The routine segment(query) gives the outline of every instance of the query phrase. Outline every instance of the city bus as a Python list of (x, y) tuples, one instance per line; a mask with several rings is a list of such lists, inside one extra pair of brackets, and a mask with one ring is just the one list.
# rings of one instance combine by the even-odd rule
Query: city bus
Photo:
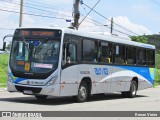
[(124, 98), (125, 97), (134, 98), (138, 90), (141, 90), (152, 87), (154, 84), (155, 66), (155, 46), (152, 45), (135, 42), (128, 38), (119, 36), (111, 35), (103, 35), (95, 33), (91, 33), (84, 31), (85, 32), (66, 28), (17, 28), (13, 36), (12, 45), (10, 53), (9, 61), (8, 74), (8, 86), (7, 88), (9, 92), (20, 92), (27, 95), (31, 95), (35, 96), (39, 100), (45, 100), (49, 96), (72, 96), (78, 102), (83, 102), (87, 100), (91, 95), (96, 94), (103, 94), (107, 93), (120, 92)]

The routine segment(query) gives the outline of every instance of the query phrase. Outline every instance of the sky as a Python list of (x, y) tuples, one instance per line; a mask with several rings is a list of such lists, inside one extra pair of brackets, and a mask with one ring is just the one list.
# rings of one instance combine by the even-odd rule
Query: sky
[[(160, 0), (100, 0), (99, 4), (93, 9), (97, 12), (104, 16), (105, 18), (102, 17), (93, 11), (92, 11), (82, 23), (78, 29), (81, 30), (91, 32), (101, 32), (110, 33), (110, 26), (111, 22), (109, 20), (113, 17), (114, 24), (113, 27), (113, 34), (124, 36), (133, 35), (140, 35), (159, 34), (160, 30)], [(73, 8), (73, 4), (74, 0), (24, 0), (24, 11), (23, 20), (23, 27), (52, 27), (56, 26), (61, 27), (69, 27), (70, 23), (66, 22), (66, 20), (73, 20), (72, 15)], [(15, 29), (19, 27), (19, 17), (20, 5), (20, 0), (0, 0), (0, 49), (2, 46), (2, 41), (4, 36), (8, 34), (13, 34)], [(80, 4), (80, 23), (90, 10), (86, 5), (92, 8), (96, 4), (98, 0), (83, 0), (84, 4)], [(6, 39), (7, 43), (10, 39)], [(117, 24), (120, 26), (122, 27), (118, 27)]]

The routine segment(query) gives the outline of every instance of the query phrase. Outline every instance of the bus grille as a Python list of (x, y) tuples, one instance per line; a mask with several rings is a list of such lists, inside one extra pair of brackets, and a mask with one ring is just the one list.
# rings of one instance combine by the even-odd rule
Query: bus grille
[(15, 85), (16, 89), (20, 92), (23, 92), (25, 90), (30, 90), (34, 93), (40, 93), (42, 89), (42, 88), (33, 87), (29, 87), (19, 86)]

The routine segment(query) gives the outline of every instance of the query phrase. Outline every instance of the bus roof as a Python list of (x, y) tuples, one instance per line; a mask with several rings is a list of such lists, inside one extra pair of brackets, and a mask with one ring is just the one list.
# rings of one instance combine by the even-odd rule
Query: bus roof
[(127, 37), (129, 38), (125, 37), (112, 35), (106, 34), (102, 34), (91, 32), (93, 33), (79, 30), (77, 30), (67, 28), (51, 27), (33, 27), (35, 28), (31, 27), (26, 27), (24, 28), (17, 28), (20, 29), (49, 29), (51, 30), (58, 29), (63, 31), (63, 33), (75, 35), (84, 37), (89, 38), (98, 39), (106, 41), (113, 42), (117, 43), (130, 45), (140, 47), (152, 49), (155, 49), (155, 46), (153, 45), (141, 43), (139, 42), (131, 41), (131, 38)]

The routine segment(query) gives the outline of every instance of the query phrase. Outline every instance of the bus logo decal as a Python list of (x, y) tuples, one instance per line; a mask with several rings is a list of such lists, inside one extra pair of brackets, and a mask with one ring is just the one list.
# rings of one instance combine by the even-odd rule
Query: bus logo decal
[(108, 69), (106, 68), (94, 68), (96, 76), (97, 75), (108, 75)]

